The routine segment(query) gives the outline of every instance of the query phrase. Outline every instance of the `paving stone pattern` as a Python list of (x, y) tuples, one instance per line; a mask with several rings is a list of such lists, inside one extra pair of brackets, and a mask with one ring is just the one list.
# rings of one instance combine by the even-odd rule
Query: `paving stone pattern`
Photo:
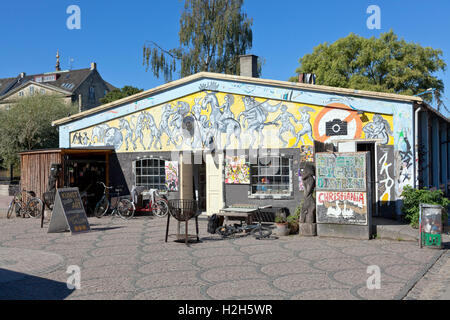
[[(48, 234), (46, 228), (40, 230), (40, 222), (33, 219), (0, 220), (0, 271), (11, 270), (22, 276), (6, 277), (0, 283), (0, 299), (19, 299), (26, 288), (34, 288), (32, 276), (65, 285), (68, 275), (66, 271), (69, 265), (78, 265), (81, 269), (81, 289), (70, 291), (64, 299), (174, 299), (178, 300), (229, 299), (301, 299), (403, 299), (417, 282), (445, 251), (419, 249), (416, 243), (381, 240), (362, 241), (331, 238), (305, 238), (294, 236), (268, 240), (256, 240), (250, 236), (224, 240), (217, 236), (206, 233), (206, 221), (200, 221), (201, 242), (187, 246), (169, 239), (169, 243), (164, 243), (166, 219), (147, 217), (138, 217), (128, 221), (105, 217), (101, 219), (89, 218), (93, 232), (73, 236), (68, 233)], [(381, 290), (369, 290), (366, 285), (369, 275), (366, 268), (371, 265), (378, 265), (381, 269)], [(44, 298), (57, 299), (61, 297), (55, 289)], [(175, 233), (175, 224), (172, 219), (171, 233)], [(34, 298), (42, 298), (37, 289)]]

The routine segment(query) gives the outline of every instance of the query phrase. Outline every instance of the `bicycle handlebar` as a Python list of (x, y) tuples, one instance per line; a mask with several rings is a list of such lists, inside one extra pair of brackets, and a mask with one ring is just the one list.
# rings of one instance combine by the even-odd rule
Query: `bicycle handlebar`
[(107, 187), (103, 182), (99, 181), (98, 180), (97, 184), (101, 184), (105, 189), (113, 189), (113, 187)]

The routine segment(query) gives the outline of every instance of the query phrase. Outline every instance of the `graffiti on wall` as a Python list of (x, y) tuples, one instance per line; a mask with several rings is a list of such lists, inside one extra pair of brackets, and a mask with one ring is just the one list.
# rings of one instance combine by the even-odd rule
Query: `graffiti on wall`
[(367, 224), (367, 194), (364, 192), (317, 192), (316, 198), (317, 198), (318, 218), (318, 222), (353, 224), (363, 225)]
[(316, 156), (316, 162), (317, 172), (316, 176), (317, 182), (317, 190), (344, 190), (348, 191), (357, 190), (366, 190), (366, 157), (365, 153), (318, 153)]
[(393, 134), (389, 122), (380, 115), (376, 113), (373, 118), (373, 121), (364, 126), (363, 130), (365, 134), (367, 139), (381, 139), (381, 144), (386, 146), (389, 142), (390, 136), (394, 135)]
[(367, 153), (316, 153), (316, 171), (317, 189), (316, 193), (317, 215), (317, 219), (318, 223), (344, 224), (357, 225), (367, 225), (368, 221), (367, 189), (366, 162)]
[(395, 192), (394, 159), (394, 152), (393, 147), (386, 146), (378, 147), (378, 158), (377, 162), (378, 172), (378, 196), (380, 205), (384, 206), (389, 204), (389, 202), (395, 198)]
[(165, 164), (165, 170), (166, 186), (168, 191), (178, 191), (179, 187), (179, 172), (178, 174), (179, 169), (178, 162), (176, 161), (166, 161)]
[(225, 184), (250, 184), (250, 165), (246, 160), (246, 156), (225, 156)]
[[(279, 101), (213, 91), (203, 91), (160, 105), (154, 106), (145, 99), (142, 103), (149, 103), (149, 108), (81, 130), (70, 133), (71, 147), (106, 146), (113, 146), (117, 152), (165, 151), (211, 149), (218, 148), (243, 149), (263, 147), (268, 148), (297, 148), (314, 145), (314, 140), (325, 142), (347, 139), (360, 139), (378, 137), (392, 146), (393, 142), (390, 129), (393, 125), (393, 117), (371, 113), (366, 113), (372, 123), (363, 130), (361, 121), (356, 111), (345, 105), (336, 103), (323, 107), (283, 101)], [(216, 88), (215, 83), (209, 83), (201, 90), (212, 90)]]
[(395, 158), (396, 192), (397, 197), (400, 198), (405, 186), (414, 186), (414, 176), (413, 151), (411, 143), (412, 139), (412, 128), (407, 124), (412, 123), (412, 117), (411, 113), (404, 110), (397, 110), (398, 114), (395, 124)]

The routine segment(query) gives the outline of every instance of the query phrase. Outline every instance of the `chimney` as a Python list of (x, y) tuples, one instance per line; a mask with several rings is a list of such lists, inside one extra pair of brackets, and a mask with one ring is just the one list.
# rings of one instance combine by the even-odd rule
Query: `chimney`
[(92, 62), (91, 65), (90, 70), (96, 70), (97, 68), (97, 64), (94, 62)]
[(27, 73), (23, 72), (21, 73), (20, 74), (20, 78), (22, 79), (27, 75), (25, 74)]
[(241, 56), (240, 57), (240, 74), (241, 76), (258, 78), (259, 77), (258, 72), (258, 57), (254, 55), (243, 55)]

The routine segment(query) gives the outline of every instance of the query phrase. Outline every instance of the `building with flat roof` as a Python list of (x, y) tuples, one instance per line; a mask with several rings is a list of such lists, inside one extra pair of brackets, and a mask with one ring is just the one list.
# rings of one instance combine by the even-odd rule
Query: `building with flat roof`
[[(250, 76), (235, 76), (202, 72), (114, 102), (53, 122), (59, 128), (61, 148), (82, 148), (113, 146), (118, 161), (109, 163), (109, 185), (141, 186), (167, 191), (172, 198), (196, 198), (205, 213), (215, 213), (222, 208), (235, 204), (271, 205), (288, 208), (292, 214), (302, 199), (301, 162), (315, 162), (315, 153), (322, 151), (370, 151), (370, 196), (368, 202), (374, 216), (395, 217), (401, 213), (401, 193), (406, 186), (443, 189), (448, 195), (450, 178), (449, 165), (449, 119), (440, 114), (418, 97), (322, 86), (318, 85), (261, 79)], [(354, 172), (342, 173), (349, 178)]]

